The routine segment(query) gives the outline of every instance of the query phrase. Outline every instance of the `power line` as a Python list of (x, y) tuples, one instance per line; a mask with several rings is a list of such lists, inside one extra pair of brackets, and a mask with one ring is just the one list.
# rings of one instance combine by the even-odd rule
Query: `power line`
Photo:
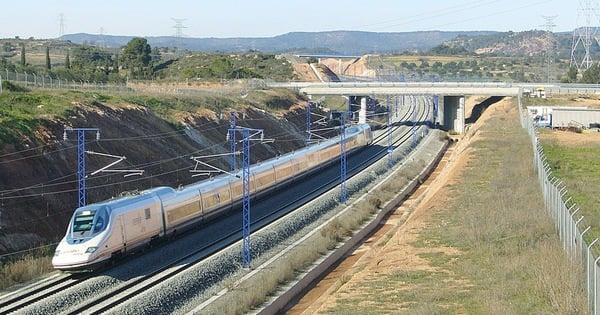
[[(436, 10), (433, 10), (407, 17), (399, 19), (390, 20), (385, 22), (377, 23), (379, 24), (384, 23), (397, 22), (401, 22), (390, 25), (379, 27), (379, 29), (407, 25), (417, 23), (421, 23), (421, 24), (425, 21), (434, 21), (436, 17), (440, 17), (460, 12), (464, 12), (464, 10), (483, 6), (499, 2), (499, 0), (493, 0), (491, 1), (475, 1), (467, 3), (460, 5), (454, 5)], [(462, 21), (462, 15), (461, 17), (461, 23)], [(431, 25), (428, 22), (427, 25)]]
[(183, 26), (183, 22), (187, 19), (174, 18), (170, 18), (175, 22), (175, 24), (174, 28), (176, 29), (175, 37), (176, 45), (176, 49), (179, 50), (181, 49), (182, 41), (183, 36), (184, 38), (183, 29), (188, 27)]
[[(74, 176), (77, 173), (72, 173), (52, 180), (48, 183), (41, 183), (25, 187), (0, 191), (3, 200), (10, 200), (35, 197), (45, 195), (52, 195), (76, 192), (77, 188), (55, 191), (47, 191), (46, 189), (72, 184), (77, 182), (77, 180), (63, 181), (64, 182), (52, 183), (52, 182)], [(184, 155), (158, 161), (142, 164), (132, 164), (127, 160), (131, 167), (146, 169), (170, 162), (176, 160), (180, 160), (188, 162), (190, 157), (207, 152), (214, 152), (214, 147), (224, 147), (227, 142), (225, 141), (206, 148), (188, 153)], [(126, 184), (134, 182), (141, 181), (168, 175), (177, 172), (189, 169), (191, 165), (155, 174), (147, 175), (143, 177), (120, 182), (119, 184)], [(34, 189), (43, 189), (44, 193), (32, 193), (24, 195), (15, 195), (13, 194)], [(100, 185), (90, 186), (87, 189), (97, 189), (112, 186), (114, 186), (114, 182)], [(99, 179), (111, 176), (112, 175), (101, 175), (94, 178)], [(255, 146), (259, 144), (253, 142), (250, 146)], [(218, 160), (216, 159), (209, 160), (209, 162)]]
[[(45, 183), (40, 183), (24, 187), (4, 190), (0, 191), (2, 195), (2, 199), (11, 199), (28, 198), (43, 195), (48, 195), (73, 192), (76, 189), (71, 189), (56, 191), (47, 191), (47, 189), (68, 185), (73, 185), (77, 180), (62, 181), (77, 174), (72, 173), (56, 178), (52, 179)], [(131, 159), (125, 161), (133, 168), (147, 169), (168, 163), (177, 160), (189, 162), (189, 157), (195, 155), (205, 152), (215, 152), (216, 148), (224, 147), (226, 142), (221, 143), (216, 143), (209, 147), (182, 155), (166, 159), (146, 163), (136, 164), (131, 163)], [(150, 139), (154, 140), (185, 135), (185, 129), (157, 134), (119, 138), (105, 139), (86, 141), (86, 144), (96, 143), (103, 151), (108, 152), (102, 145), (102, 142), (111, 141), (138, 141)], [(67, 150), (73, 150), (75, 147), (67, 147), (56, 150), (11, 160), (6, 160), (0, 161), (0, 163), (8, 163), (60, 152)], [(122, 184), (163, 176), (186, 169), (185, 167), (139, 178), (132, 180), (119, 182)], [(299, 140), (291, 137), (288, 133), (282, 132), (272, 136), (276, 138), (283, 135), (284, 139), (278, 139), (277, 142), (290, 142)], [(0, 156), (5, 157), (27, 152), (38, 149), (42, 149), (57, 144), (51, 144), (29, 149)], [(37, 194), (18, 195), (14, 195), (31, 189), (41, 189), (45, 191)], [(108, 186), (115, 184), (108, 184), (107, 185), (93, 186), (89, 187), (91, 190)], [(246, 123), (250, 121), (256, 122), (261, 121), (267, 121), (267, 119), (247, 119)], [(201, 130), (204, 132), (208, 132), (212, 130), (216, 130), (220, 127), (214, 127)], [(112, 175), (95, 176), (96, 180)], [(290, 117), (303, 115), (299, 113)], [(209, 125), (208, 123), (199, 126)]]
[(64, 37), (65, 30), (64, 19), (64, 15), (65, 14), (61, 13), (59, 15), (59, 37), (60, 39), (63, 35)]
[[(596, 27), (592, 27), (592, 19), (595, 15), (594, 23), (598, 23), (598, 10), (596, 1), (588, 0), (580, 0), (578, 10), (577, 26), (573, 32), (573, 37), (571, 53), (571, 59), (570, 66), (574, 66), (578, 68), (578, 73), (581, 74), (586, 70), (590, 68), (593, 62), (590, 52), (593, 42), (596, 38)], [(581, 24), (581, 19), (585, 20), (583, 25)]]
[[(28, 190), (45, 188), (46, 189), (53, 187), (68, 185), (77, 182), (77, 180), (66, 181), (55, 183), (52, 182), (70, 177), (75, 175), (77, 173), (73, 173), (51, 180), (47, 183), (41, 183), (25, 187), (0, 191), (3, 196), (2, 199), (8, 199), (25, 198), (40, 195), (38, 194), (33, 194), (13, 196), (6, 196)], [(187, 154), (142, 164), (134, 164), (130, 163), (130, 160), (126, 160), (131, 167), (136, 168), (146, 169), (171, 162), (176, 160), (189, 161), (189, 157), (206, 152), (214, 152), (214, 149), (218, 147), (224, 147), (227, 142), (221, 142), (223, 143), (218, 143), (206, 148), (188, 153)], [(147, 176), (133, 180), (120, 182), (122, 183), (126, 183), (144, 180), (150, 178), (160, 177), (174, 172), (183, 170), (189, 168), (187, 167)], [(77, 191), (74, 189), (70, 189), (54, 192), (45, 192), (46, 195), (60, 193)], [(105, 184), (100, 186), (90, 186), (89, 189), (95, 189), (107, 186)], [(104, 175), (95, 177), (97, 179), (112, 176), (110, 175)], [(103, 147), (99, 144), (102, 149), (107, 152)], [(285, 141), (293, 141), (291, 140), (282, 140)], [(217, 160), (216, 158), (211, 161)], [(283, 141), (277, 140), (279, 142)], [(257, 144), (252, 144), (253, 146)]]
[(550, 69), (552, 50), (553, 32), (553, 28), (557, 25), (553, 22), (557, 16), (541, 16), (547, 21), (544, 25), (546, 30), (547, 40), (546, 47), (546, 51), (547, 73), (547, 82), (549, 85), (550, 81)]

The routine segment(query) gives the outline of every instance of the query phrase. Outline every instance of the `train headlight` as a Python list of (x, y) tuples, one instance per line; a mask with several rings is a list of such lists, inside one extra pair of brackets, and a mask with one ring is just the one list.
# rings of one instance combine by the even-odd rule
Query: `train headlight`
[(97, 247), (88, 247), (85, 252), (86, 253), (93, 253), (99, 248)]

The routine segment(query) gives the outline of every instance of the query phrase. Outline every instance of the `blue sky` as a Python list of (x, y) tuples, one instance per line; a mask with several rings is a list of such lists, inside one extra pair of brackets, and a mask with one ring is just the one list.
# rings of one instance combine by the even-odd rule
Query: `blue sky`
[(171, 36), (176, 34), (174, 18), (184, 19), (182, 33), (187, 37), (269, 37), (297, 31), (307, 32), (341, 30), (353, 30), (383, 32), (395, 32), (437, 30), (448, 31), (465, 30), (520, 31), (545, 28), (546, 20), (543, 16), (554, 16), (554, 31), (571, 31), (584, 20), (580, 14), (577, 0), (393, 0), (330, 1), (324, 0), (258, 0), (254, 1), (218, 0), (175, 0), (163, 1), (141, 0), (109, 0), (97, 1), (75, 0), (18, 0), (2, 6), (0, 13), (0, 38), (12, 38), (16, 36), (23, 38), (57, 38), (60, 31), (60, 14), (64, 19), (64, 30), (66, 34), (83, 32), (97, 34), (147, 36)]

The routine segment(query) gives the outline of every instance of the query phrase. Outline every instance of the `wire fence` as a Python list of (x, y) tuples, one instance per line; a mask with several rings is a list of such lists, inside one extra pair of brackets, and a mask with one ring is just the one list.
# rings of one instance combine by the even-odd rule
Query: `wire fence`
[(580, 213), (580, 209), (568, 194), (567, 186), (558, 178), (554, 176), (543, 150), (536, 127), (533, 122), (533, 117), (523, 107), (519, 96), (519, 104), (521, 111), (521, 125), (528, 130), (533, 145), (534, 157), (534, 166), (537, 172), (542, 191), (546, 209), (555, 222), (555, 226), (563, 246), (563, 249), (572, 262), (581, 262), (586, 280), (586, 289), (588, 297), (589, 314), (600, 314), (600, 300), (599, 291), (600, 269), (598, 265), (600, 258), (595, 256), (594, 252), (598, 253), (597, 247), (598, 243), (598, 238), (588, 243), (583, 237), (591, 230), (591, 226), (586, 224), (584, 216)]
[(222, 82), (218, 82), (208, 85), (203, 82), (199, 83), (194, 80), (188, 80), (163, 82), (154, 80), (144, 80), (140, 81), (127, 79), (125, 83), (109, 83), (58, 78), (47, 75), (37, 75), (34, 73), (11, 71), (5, 69), (0, 72), (0, 93), (2, 93), (2, 81), (9, 81), (29, 89), (66, 90), (72, 90), (94, 92), (127, 93), (134, 94), (158, 94), (191, 95), (189, 96), (210, 94), (217, 95), (222, 95), (234, 93), (244, 95), (250, 90), (267, 87), (265, 81), (261, 79), (249, 79), (229, 80)]
[[(199, 82), (193, 79), (185, 79), (177, 81), (143, 80), (132, 80), (128, 79), (123, 83), (110, 83), (59, 78), (55, 78), (46, 74), (41, 74), (13, 71), (4, 68), (0, 73), (0, 93), (2, 93), (2, 80), (10, 81), (29, 89), (69, 90), (139, 94), (163, 94), (186, 95), (228, 94), (235, 93), (245, 95), (250, 90), (268, 87), (280, 87), (296, 89), (315, 84), (314, 82), (276, 82), (266, 79), (248, 79), (228, 80), (207, 85), (205, 81)], [(349, 77), (341, 82), (328, 82), (328, 86), (355, 86), (359, 84), (367, 86), (390, 86), (394, 87), (411, 86), (431, 87), (431, 88), (452, 86), (461, 87), (519, 87), (533, 91), (540, 88), (544, 88), (546, 93), (559, 95), (570, 94), (580, 95), (600, 93), (600, 84), (557, 84), (535, 83), (524, 83), (493, 81), (465, 77), (460, 80), (428, 81), (409, 81), (377, 76), (376, 78), (360, 77)]]
[(48, 75), (39, 75), (32, 73), (5, 70), (0, 73), (0, 80), (10, 81), (26, 88), (35, 89), (64, 89), (75, 90), (98, 91), (125, 92), (129, 90), (126, 83), (110, 83), (94, 82), (79, 80), (73, 80), (58, 78), (54, 78)]

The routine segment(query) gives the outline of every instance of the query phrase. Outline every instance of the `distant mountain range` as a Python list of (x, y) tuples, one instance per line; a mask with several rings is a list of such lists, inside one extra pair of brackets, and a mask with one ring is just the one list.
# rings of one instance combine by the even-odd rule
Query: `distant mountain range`
[[(173, 36), (145, 37), (152, 47), (167, 47), (195, 51), (240, 52), (254, 50), (269, 53), (293, 52), (298, 53), (360, 55), (371, 53), (395, 53), (424, 51), (460, 36), (468, 36), (489, 35), (497, 33), (488, 31), (468, 31), (456, 32), (434, 31), (384, 33), (382, 32), (341, 31), (330, 31), (326, 32), (293, 32), (273, 37), (239, 38), (178, 38)], [(126, 45), (134, 36), (99, 35), (83, 33), (63, 35), (60, 39), (79, 44), (95, 45), (116, 48)]]

